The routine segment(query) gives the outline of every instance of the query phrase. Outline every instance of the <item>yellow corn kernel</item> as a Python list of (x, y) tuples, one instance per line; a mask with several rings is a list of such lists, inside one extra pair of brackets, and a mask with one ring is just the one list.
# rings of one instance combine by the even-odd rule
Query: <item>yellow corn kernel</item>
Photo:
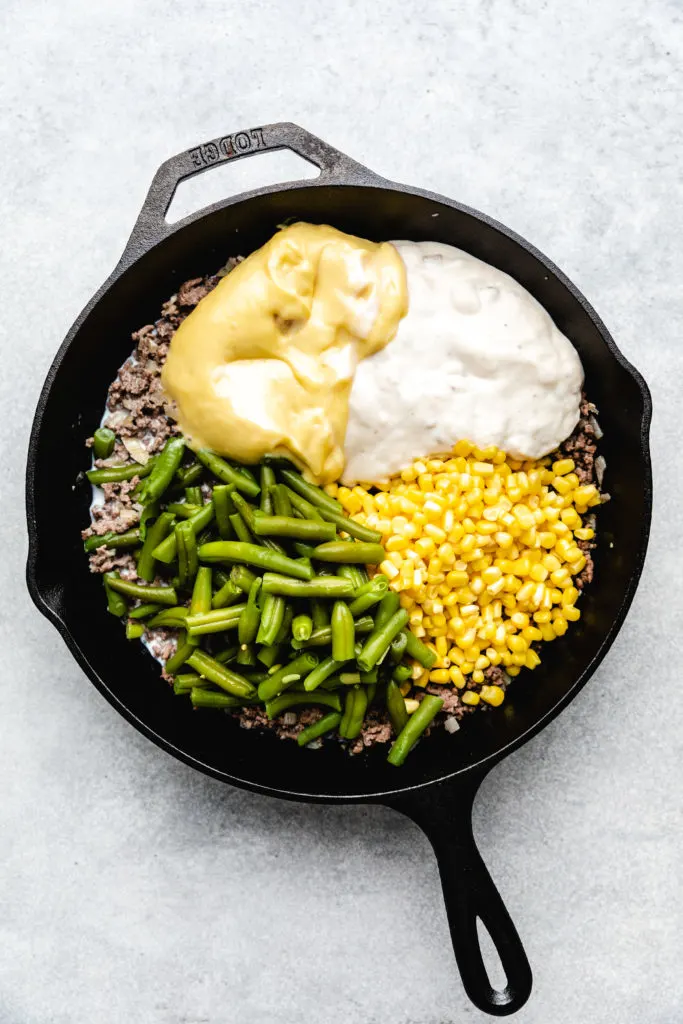
[(399, 685), (400, 693), (405, 697), (410, 691), (412, 685), (410, 681), (405, 681)]
[(422, 537), (415, 541), (414, 548), (422, 558), (429, 558), (436, 550), (436, 545), (433, 539), (429, 537)]
[(569, 621), (578, 621), (581, 616), (580, 610), (573, 605), (568, 605), (563, 607), (563, 614), (565, 618)]
[(395, 579), (399, 574), (399, 570), (390, 560), (384, 560), (379, 567), (380, 571), (391, 580)]
[(578, 600), (580, 592), (575, 586), (570, 586), (563, 590), (561, 602), (563, 606), (574, 605), (577, 600)]
[(468, 705), (472, 706), (476, 706), (480, 702), (480, 698), (479, 694), (474, 691), (470, 690), (466, 690), (461, 696), (462, 702)]
[(442, 668), (430, 670), (429, 679), (431, 682), (443, 684), (448, 683), (450, 679), (449, 670)]
[(459, 667), (454, 665), (449, 668), (448, 673), (450, 682), (459, 689), (464, 688), (466, 684), (466, 680)]
[(526, 602), (530, 601), (534, 593), (535, 585), (533, 581), (531, 581), (522, 585), (522, 586), (517, 593), (517, 602)]
[(543, 635), (543, 640), (548, 642), (553, 640), (556, 638), (556, 634), (551, 624), (549, 623), (544, 623), (540, 628)]
[(575, 488), (573, 497), (576, 505), (583, 506), (589, 506), (597, 503), (598, 505), (600, 500), (598, 491), (594, 484), (586, 484), (588, 485), (579, 486)]
[(407, 537), (393, 534), (385, 544), (385, 549), (389, 552), (398, 552), (404, 550), (409, 547), (409, 541)]
[(503, 702), (505, 694), (503, 689), (499, 686), (495, 685), (486, 685), (481, 687), (480, 695), (481, 699), (492, 706), (497, 707)]
[(525, 653), (528, 648), (528, 642), (520, 635), (516, 634), (512, 634), (507, 637), (507, 642), (510, 649), (513, 653)]
[(419, 703), (417, 700), (408, 698), (409, 699), (404, 699), (405, 707), (406, 711), (409, 715), (414, 713), (419, 707)]
[(583, 541), (592, 540), (595, 536), (595, 532), (592, 528), (586, 527), (582, 527), (574, 530), (574, 536), (578, 539)]
[(465, 661), (460, 665), (460, 669), (463, 675), (467, 675), (471, 674), (474, 670), (473, 662)]
[(488, 462), (483, 462), (475, 461), (472, 465), (472, 470), (481, 476), (489, 477), (495, 473), (495, 469), (494, 465)]
[(533, 619), (539, 626), (540, 629), (543, 624), (548, 624), (551, 620), (551, 615), (550, 611), (546, 610), (542, 610), (534, 613)]
[(520, 635), (529, 643), (540, 641), (542, 640), (542, 634), (540, 630), (533, 626), (529, 625), (522, 630)]
[(491, 665), (496, 666), (500, 664), (501, 659), (501, 655), (494, 647), (490, 647), (486, 649), (486, 657), (488, 658)]
[(573, 459), (568, 458), (555, 461), (552, 465), (552, 469), (555, 475), (560, 477), (572, 472), (575, 468), (575, 463)]
[(557, 636), (563, 636), (567, 632), (568, 628), (568, 624), (565, 618), (564, 617), (560, 618), (555, 618), (552, 623), (554, 631)]
[(477, 683), (480, 684), (484, 682), (484, 673), (480, 670), (475, 669), (472, 673), (472, 680)]
[(509, 676), (512, 677), (518, 676), (521, 670), (520, 666), (515, 665), (511, 665), (505, 669)]
[(538, 582), (544, 582), (548, 576), (548, 571), (542, 564), (538, 563), (531, 567), (529, 574), (531, 580)]
[(564, 477), (556, 475), (552, 481), (552, 485), (557, 493), (563, 495), (563, 496), (569, 493), (572, 489), (571, 483)]
[[(562, 563), (556, 556), (550, 553), (544, 554), (541, 559), (541, 563), (551, 574), (556, 571), (562, 569)], [(554, 545), (554, 539), (555, 535), (553, 533), (553, 547)], [(564, 573), (567, 570), (563, 570)]]
[(512, 623), (519, 629), (523, 629), (529, 625), (529, 617), (526, 613), (520, 612), (514, 612), (510, 617)]
[(536, 667), (541, 663), (541, 659), (535, 650), (531, 649), (526, 653), (525, 663), (525, 667), (532, 669)]

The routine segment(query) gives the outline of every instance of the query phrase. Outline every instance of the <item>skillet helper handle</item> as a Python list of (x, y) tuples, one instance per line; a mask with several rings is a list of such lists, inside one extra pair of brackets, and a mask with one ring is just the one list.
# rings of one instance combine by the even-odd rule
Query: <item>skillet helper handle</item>
[[(465, 991), (472, 1002), (481, 1010), (495, 1016), (504, 1016), (517, 1012), (528, 1000), (532, 987), (532, 972), (519, 936), (475, 843), (472, 828), (472, 809), (477, 790), (483, 777), (464, 779), (399, 797), (390, 805), (409, 817), (424, 831), (433, 847), (439, 868), (454, 953)], [(476, 919), (481, 920), (496, 949), (506, 976), (507, 986), (499, 990), (493, 988), (488, 977), (481, 950)]]
[[(291, 183), (308, 187), (331, 184), (385, 184), (384, 179), (299, 126), (290, 122), (278, 122), (227, 134), (171, 157), (161, 165), (155, 175), (121, 261), (132, 262), (178, 226), (168, 224), (165, 218), (178, 185), (188, 178), (230, 161), (264, 152), (288, 149), (318, 167), (320, 171), (320, 177)], [(191, 219), (200, 215), (196, 212)]]

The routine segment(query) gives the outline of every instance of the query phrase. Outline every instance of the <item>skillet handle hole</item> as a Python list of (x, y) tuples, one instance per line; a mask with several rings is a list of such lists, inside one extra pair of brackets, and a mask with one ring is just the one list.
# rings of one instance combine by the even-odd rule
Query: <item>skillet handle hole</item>
[(490, 986), (494, 991), (502, 993), (508, 985), (509, 980), (504, 968), (499, 954), (489, 932), (481, 918), (477, 916), (476, 921), (477, 935), (483, 963)]

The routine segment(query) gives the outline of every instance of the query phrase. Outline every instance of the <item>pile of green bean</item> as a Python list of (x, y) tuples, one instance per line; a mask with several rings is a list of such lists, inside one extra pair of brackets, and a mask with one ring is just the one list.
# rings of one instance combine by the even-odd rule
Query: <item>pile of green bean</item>
[[(190, 452), (181, 437), (172, 437), (161, 452), (143, 467), (136, 464), (92, 469), (86, 475), (96, 485), (140, 477), (133, 494), (143, 508), (139, 526), (122, 533), (88, 537), (84, 546), (88, 553), (100, 546), (130, 550), (136, 557), (138, 583), (110, 571), (103, 576), (109, 612), (126, 620), (126, 636), (141, 639), (147, 628), (163, 627), (178, 631), (177, 650), (165, 665), (177, 695), (189, 695), (194, 708), (237, 709), (260, 704), (271, 721), (292, 708), (321, 707), (326, 714), (297, 735), (299, 746), (333, 731), (349, 742), (360, 736), (369, 707), (385, 706), (395, 737), (387, 761), (399, 766), (441, 708), (442, 699), (426, 694), (414, 714), (408, 715), (400, 686), (411, 678), (414, 661), (429, 669), (436, 655), (408, 630), (408, 615), (381, 572), (370, 578), (366, 566), (377, 566), (385, 557), (380, 534), (348, 518), (336, 500), (304, 479), (288, 460), (267, 459), (256, 469), (231, 463), (209, 451)], [(94, 434), (95, 455), (105, 459), (114, 447), (115, 436), (105, 428)]]

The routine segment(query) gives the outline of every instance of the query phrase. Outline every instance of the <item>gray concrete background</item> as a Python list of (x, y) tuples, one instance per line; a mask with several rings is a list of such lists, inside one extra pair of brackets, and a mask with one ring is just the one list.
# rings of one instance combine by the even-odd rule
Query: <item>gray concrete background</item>
[[(535, 992), (518, 1019), (525, 1024), (674, 1024), (683, 1018), (681, 847), (681, 432), (683, 217), (681, 201), (683, 48), (681, 6), (673, 0), (406, 2), (305, 3), (131, 0), (6, 0), (0, 5), (3, 45), (0, 141), (3, 304), (0, 377), (2, 472), (0, 623), (4, 640), (0, 726), (0, 1024), (167, 1024), (341, 1024), (448, 1024), (486, 1019), (467, 1003), (455, 973), (433, 856), (419, 830), (387, 810), (290, 806), (229, 789), (171, 760), (124, 723), (86, 681), (53, 629), (33, 610), (24, 588), (23, 470), (28, 431), (42, 379), (70, 322), (116, 262), (156, 166), (170, 154), (228, 131), (279, 119), (293, 119), (386, 176), (432, 188), (487, 211), (534, 241), (579, 284), (653, 388), (656, 513), (646, 572), (625, 629), (593, 682), (558, 721), (492, 773), (476, 802), (476, 833), (524, 940), (535, 971)], [(199, 201), (269, 176), (255, 159), (198, 188)]]

